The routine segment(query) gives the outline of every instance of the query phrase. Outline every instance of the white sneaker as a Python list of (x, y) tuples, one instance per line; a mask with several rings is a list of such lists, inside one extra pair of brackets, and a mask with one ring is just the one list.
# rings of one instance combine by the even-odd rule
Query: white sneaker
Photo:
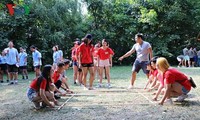
[(102, 86), (101, 82), (100, 84), (99, 82), (97, 86), (95, 87), (99, 88), (103, 87)]
[(14, 84), (18, 84), (18, 80), (16, 80), (15, 79)]
[(173, 103), (172, 99), (166, 99), (164, 103), (167, 105), (173, 105)]
[(126, 89), (133, 89), (135, 87), (132, 85), (128, 85), (130, 86)]
[(108, 88), (112, 88), (111, 84), (109, 83), (105, 86)]
[(185, 95), (183, 94), (179, 96), (178, 97), (176, 100), (176, 102), (183, 102), (186, 97), (187, 99), (188, 95)]

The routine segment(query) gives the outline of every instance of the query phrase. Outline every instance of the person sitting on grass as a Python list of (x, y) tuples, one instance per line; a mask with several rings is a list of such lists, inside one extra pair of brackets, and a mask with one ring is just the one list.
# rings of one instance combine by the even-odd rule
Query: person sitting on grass
[(186, 98), (187, 98), (187, 95), (190, 91), (192, 86), (193, 87), (197, 87), (196, 86), (193, 80), (188, 78), (185, 74), (173, 68), (170, 68), (170, 66), (166, 58), (162, 57), (161, 57), (157, 59), (156, 66), (157, 68), (163, 75), (165, 90), (166, 88), (164, 95), (159, 103), (161, 105), (165, 104), (164, 103), (164, 102), (172, 104), (172, 100), (171, 97), (175, 96), (179, 96), (178, 97), (176, 101), (181, 102)]
[[(54, 84), (53, 86), (51, 77), (53, 73), (53, 70), (51, 65), (45, 65), (44, 67), (41, 75), (33, 80), (31, 83), (29, 88), (27, 94), (28, 99), (34, 104), (36, 109), (39, 109), (43, 106), (47, 106), (46, 105), (52, 108), (56, 106), (54, 105), (58, 105), (58, 101), (54, 98), (54, 92), (52, 92), (54, 89)], [(41, 105), (40, 107), (40, 103), (42, 103), (42, 106)]]
[[(66, 65), (67, 66), (69, 66), (69, 62), (67, 65), (64, 64), (64, 62), (58, 62), (57, 66), (57, 70), (54, 71), (53, 75), (52, 79), (53, 77), (53, 81), (55, 85), (57, 90), (56, 89), (54, 93), (56, 94), (57, 92), (61, 93), (60, 95), (62, 96), (63, 94), (59, 90), (59, 88), (63, 88), (67, 93), (72, 93), (72, 91), (70, 91), (67, 83), (67, 77), (66, 79), (64, 75), (63, 77), (64, 70), (66, 69)], [(56, 95), (54, 95), (56, 99), (59, 99), (60, 97), (58, 94)], [(64, 61), (66, 61), (65, 59)]]

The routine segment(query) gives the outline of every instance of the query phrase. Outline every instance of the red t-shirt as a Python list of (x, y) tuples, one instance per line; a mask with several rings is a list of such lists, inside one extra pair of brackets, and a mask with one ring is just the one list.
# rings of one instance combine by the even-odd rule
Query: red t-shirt
[(44, 77), (40, 85), (40, 88), (37, 84), (37, 82), (38, 78), (36, 78), (31, 82), (30, 87), (31, 88), (37, 91), (41, 90), (39, 89), (44, 89), (45, 91), (46, 87), (47, 81)]
[(110, 55), (114, 55), (114, 53), (111, 48), (104, 49), (101, 47), (98, 51), (98, 53), (97, 53), (99, 56), (100, 60), (105, 60), (110, 58)]
[(77, 48), (73, 47), (72, 50), (72, 55), (71, 53), (72, 59), (73, 61), (77, 61), (76, 54), (77, 56)]
[(172, 84), (176, 82), (180, 83), (180, 84), (186, 88), (188, 90), (192, 89), (191, 88), (191, 85), (189, 81), (187, 76), (177, 70), (173, 68), (169, 69), (164, 73), (164, 76), (163, 74), (166, 84)]
[(93, 58), (92, 54), (94, 49), (93, 46), (89, 45), (87, 45), (84, 43), (83, 42), (80, 46), (79, 52), (81, 53), (81, 59), (80, 57), (81, 61), (81, 64), (88, 64), (93, 63)]
[(153, 72), (153, 76), (156, 77), (157, 77), (158, 71), (156, 68)]
[(95, 50), (94, 48), (93, 57), (96, 58), (98, 57), (98, 52), (99, 48), (96, 48)]
[(163, 88), (164, 86), (164, 82), (163, 75), (160, 73), (158, 73), (157, 76), (157, 78), (160, 82), (162, 86)]
[(53, 73), (53, 77), (52, 78), (54, 83), (55, 83), (59, 80), (61, 80), (61, 76), (63, 76), (59, 73), (57, 72), (59, 71), (56, 71)]

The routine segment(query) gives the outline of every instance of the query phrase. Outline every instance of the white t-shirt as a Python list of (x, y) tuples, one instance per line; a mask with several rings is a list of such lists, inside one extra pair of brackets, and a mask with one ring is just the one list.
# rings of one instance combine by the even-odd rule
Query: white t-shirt
[(149, 54), (148, 49), (152, 47), (151, 46), (148, 42), (144, 41), (143, 42), (141, 45), (138, 43), (134, 44), (132, 48), (133, 49), (136, 51), (137, 55), (136, 61), (137, 60), (141, 62), (144, 61), (149, 61)]
[(6, 54), (7, 64), (12, 65), (13, 65), (17, 64), (18, 52), (16, 48), (6, 48), (5, 50)]

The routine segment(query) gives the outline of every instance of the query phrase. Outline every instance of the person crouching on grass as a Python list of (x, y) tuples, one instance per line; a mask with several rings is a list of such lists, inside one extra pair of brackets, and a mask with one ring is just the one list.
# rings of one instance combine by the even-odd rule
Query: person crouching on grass
[(108, 82), (106, 87), (109, 88), (111, 88), (110, 79), (110, 66), (112, 66), (112, 57), (114, 54), (113, 50), (107, 46), (108, 41), (107, 43), (106, 39), (103, 39), (102, 42), (102, 47), (99, 49), (97, 55), (98, 53), (98, 65), (100, 70), (99, 74), (100, 72), (100, 79), (99, 83), (97, 87), (102, 87), (102, 82), (103, 76), (104, 66), (106, 70), (106, 74)]
[(161, 105), (163, 105), (165, 101), (166, 102), (173, 104), (172, 103), (171, 97), (174, 96), (178, 96), (177, 100), (175, 101), (179, 102), (182, 102), (186, 97), (187, 99), (187, 95), (190, 91), (192, 86), (193, 87), (195, 88), (196, 86), (193, 80), (188, 78), (185, 74), (173, 68), (170, 68), (170, 66), (166, 58), (162, 57), (161, 57), (157, 59), (156, 66), (157, 68), (163, 75), (165, 90), (166, 88), (164, 95), (159, 103)]
[[(54, 86), (53, 82), (51, 78), (53, 73), (53, 70), (51, 65), (45, 65), (44, 67), (41, 75), (33, 80), (31, 83), (29, 88), (27, 92), (27, 96), (30, 101), (34, 103), (36, 109), (40, 109), (43, 106), (47, 106), (46, 105), (52, 108), (56, 106), (54, 105), (58, 105), (58, 101), (54, 98), (54, 92), (53, 92), (55, 87)], [(42, 105), (41, 107), (40, 104), (42, 101)]]
[[(60, 95), (63, 96), (67, 94), (62, 94), (63, 93), (59, 91), (59, 88), (63, 88), (66, 92), (67, 93), (73, 93), (73, 92), (69, 90), (69, 87), (67, 83), (67, 77), (66, 79), (64, 75), (63, 77), (64, 70), (67, 69), (68, 69), (69, 65), (70, 62), (65, 63), (67, 64), (63, 63), (66, 62), (66, 60), (64, 60), (64, 62), (58, 62), (57, 66), (57, 70), (54, 71), (53, 75), (52, 79), (53, 77), (53, 81), (55, 85), (57, 90), (56, 89), (54, 93), (57, 95), (54, 95), (55, 98), (58, 99), (60, 98)], [(59, 93), (59, 96), (58, 94), (55, 93)]]

